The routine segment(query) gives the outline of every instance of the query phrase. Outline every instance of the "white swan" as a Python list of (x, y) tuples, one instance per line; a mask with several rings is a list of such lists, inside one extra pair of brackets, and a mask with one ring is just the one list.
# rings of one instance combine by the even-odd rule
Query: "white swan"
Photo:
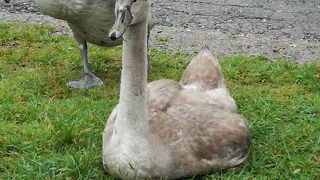
[(180, 83), (165, 79), (152, 82), (147, 85), (147, 14), (150, 5), (148, 0), (117, 0), (116, 7), (116, 21), (109, 35), (113, 39), (119, 39), (123, 34), (122, 70), (121, 75), (120, 98), (119, 103), (110, 116), (103, 134), (103, 161), (104, 167), (111, 175), (124, 179), (146, 179), (161, 178), (176, 179), (206, 173), (212, 170), (223, 169), (239, 165), (245, 160), (249, 147), (250, 141), (249, 130), (245, 119), (235, 112), (235, 102), (226, 89), (218, 61), (212, 55), (206, 47), (194, 58), (185, 71)]
[[(74, 34), (75, 38), (79, 44), (79, 47), (81, 54), (84, 71), (84, 76), (78, 80), (69, 82), (68, 85), (74, 88), (86, 88), (103, 84), (103, 82), (96, 76), (92, 72), (89, 67), (87, 56), (87, 42), (93, 43), (93, 44), (106, 47), (115, 46), (121, 44), (121, 40), (111, 41), (106, 35), (112, 26), (115, 17), (114, 12), (115, 0), (35, 0), (38, 5), (42, 11), (44, 13), (55, 18), (60, 19), (67, 21)], [(153, 23), (149, 22), (149, 27), (150, 29)]]

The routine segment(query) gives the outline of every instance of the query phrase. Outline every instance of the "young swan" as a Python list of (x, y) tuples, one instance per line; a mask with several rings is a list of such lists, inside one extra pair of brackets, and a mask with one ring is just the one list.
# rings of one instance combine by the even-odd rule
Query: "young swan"
[(194, 58), (185, 71), (180, 83), (172, 80), (163, 79), (147, 84), (147, 26), (149, 7), (149, 0), (117, 0), (116, 5), (116, 20), (109, 36), (113, 39), (117, 39), (123, 36), (122, 70), (121, 75), (120, 98), (119, 103), (112, 112), (108, 120), (103, 135), (103, 161), (104, 167), (111, 175), (123, 179), (174, 179), (203, 174), (213, 170), (219, 170), (237, 166), (245, 160), (249, 148), (250, 138), (248, 126), (245, 119), (236, 113), (235, 103), (225, 87), (222, 73), (217, 60), (206, 47)]
[[(55, 18), (60, 19), (67, 21), (74, 34), (75, 38), (79, 44), (79, 48), (81, 53), (83, 68), (84, 73), (82, 78), (69, 82), (67, 85), (74, 88), (87, 88), (103, 84), (103, 81), (98, 78), (91, 70), (87, 58), (87, 42), (89, 42), (99, 46), (108, 47), (116, 46), (121, 44), (122, 40), (111, 41), (109, 37), (105, 36), (112, 26), (115, 18), (114, 11), (115, 4), (116, 0), (35, 0), (38, 5), (43, 12), (44, 13)], [(153, 25), (150, 19), (149, 28)]]
[(115, 19), (114, 12), (115, 0), (35, 0), (35, 1), (43, 13), (55, 18), (60, 19), (67, 21), (69, 25), (73, 32), (75, 38), (79, 44), (79, 48), (81, 55), (83, 67), (83, 77), (78, 80), (70, 81), (67, 85), (74, 88), (87, 88), (95, 86), (102, 85), (103, 81), (99, 78), (91, 71), (87, 58), (87, 42), (93, 43), (93, 44), (105, 47), (109, 47), (116, 46), (121, 44), (121, 40), (116, 41), (112, 41), (105, 35), (113, 25), (114, 17)]

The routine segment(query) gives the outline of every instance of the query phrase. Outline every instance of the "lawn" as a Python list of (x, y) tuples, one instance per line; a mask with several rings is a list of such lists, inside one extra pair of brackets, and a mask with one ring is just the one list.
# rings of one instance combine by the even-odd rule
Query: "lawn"
[[(79, 78), (82, 72), (80, 56), (76, 43), (72, 37), (57, 35), (52, 35), (54, 31), (52, 27), (40, 25), (12, 24), (0, 24), (0, 179), (112, 179), (103, 171), (101, 157), (102, 132), (108, 116), (118, 101), (119, 91), (121, 47), (109, 49), (89, 45), (89, 57), (92, 68), (101, 79), (106, 82), (104, 86), (82, 90), (71, 89), (65, 86), (69, 80)], [(247, 161), (241, 166), (221, 172), (214, 172), (205, 176), (193, 179), (320, 179), (320, 63), (298, 64), (285, 61), (272, 62), (262, 56), (253, 56), (247, 57), (239, 55), (220, 58), (228, 89), (236, 101), (241, 114), (248, 119), (252, 134), (252, 147)], [(150, 62), (149, 79), (169, 78), (178, 80), (191, 57), (176, 53), (170, 53), (151, 48), (148, 53)]]

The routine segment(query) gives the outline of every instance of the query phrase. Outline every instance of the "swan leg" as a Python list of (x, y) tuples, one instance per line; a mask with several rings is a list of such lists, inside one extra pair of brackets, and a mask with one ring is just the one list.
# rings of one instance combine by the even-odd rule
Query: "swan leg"
[(80, 79), (68, 82), (67, 85), (73, 88), (87, 88), (96, 86), (101, 85), (103, 85), (103, 81), (99, 78), (91, 71), (88, 63), (87, 54), (87, 42), (83, 40), (78, 36), (75, 33), (75, 37), (76, 39), (79, 43), (79, 47), (81, 55), (83, 66), (84, 73), (82, 77)]

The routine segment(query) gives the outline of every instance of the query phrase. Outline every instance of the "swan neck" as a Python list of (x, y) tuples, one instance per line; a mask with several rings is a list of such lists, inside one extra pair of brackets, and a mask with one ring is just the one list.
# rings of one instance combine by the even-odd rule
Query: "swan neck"
[(120, 91), (119, 110), (118, 116), (115, 125), (119, 134), (127, 134), (133, 136), (148, 137), (148, 124), (146, 102), (146, 94), (147, 72), (147, 25), (146, 21), (141, 23), (129, 26), (123, 38), (122, 66), (121, 79)]

